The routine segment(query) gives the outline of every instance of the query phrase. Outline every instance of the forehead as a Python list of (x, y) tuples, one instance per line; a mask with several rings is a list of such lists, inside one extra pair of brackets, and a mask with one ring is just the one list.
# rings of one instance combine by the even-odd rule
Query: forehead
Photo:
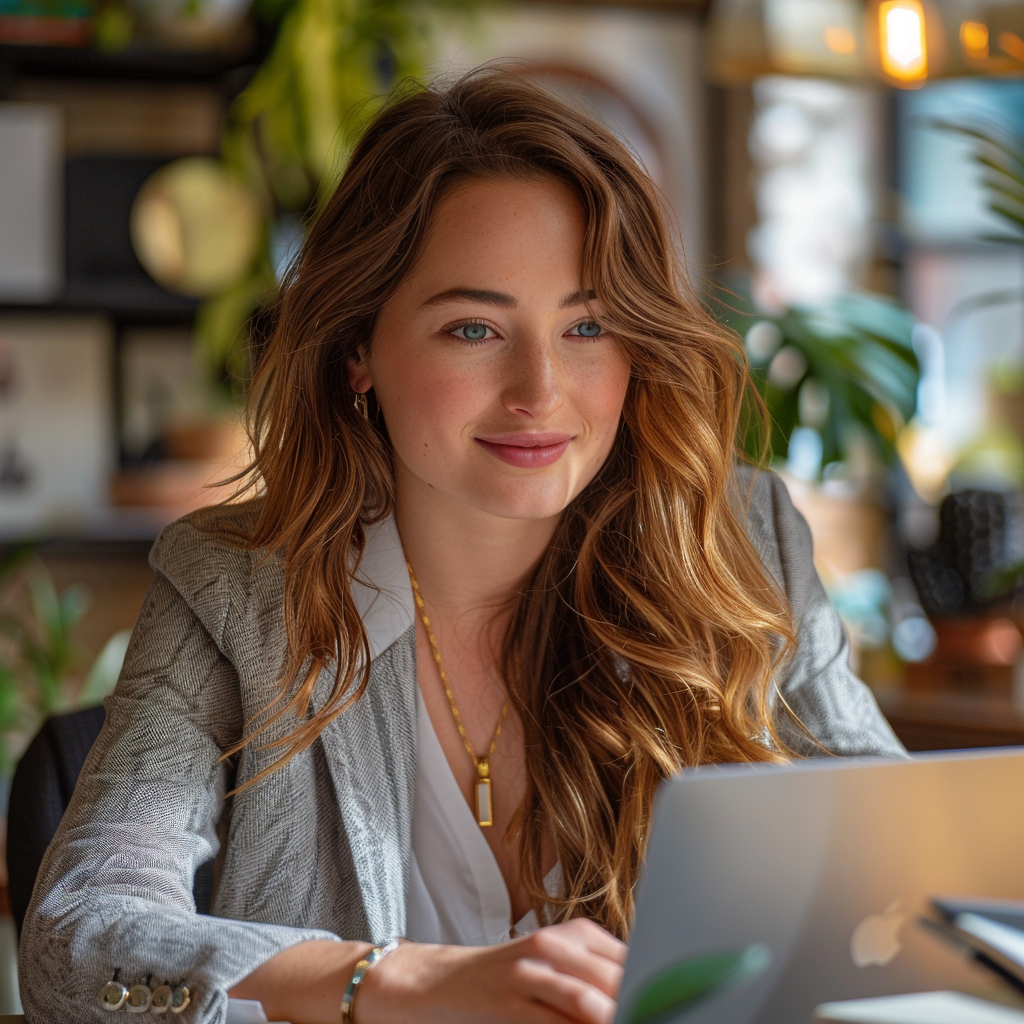
[(578, 285), (584, 240), (585, 218), (581, 204), (569, 187), (552, 177), (522, 180), (476, 179), (461, 184), (437, 205), (416, 263), (406, 283), (417, 290), (452, 286), (454, 278), (460, 287), (493, 287), (515, 283), (536, 285), (547, 279), (555, 291)]

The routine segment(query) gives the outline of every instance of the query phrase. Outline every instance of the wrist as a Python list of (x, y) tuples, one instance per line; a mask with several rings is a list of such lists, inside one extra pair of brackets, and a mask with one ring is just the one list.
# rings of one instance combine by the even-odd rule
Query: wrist
[(446, 953), (455, 956), (474, 951), (467, 948), (446, 946), (402, 940), (397, 949), (369, 973), (364, 981), (356, 1010), (356, 1024), (411, 1024), (425, 1019), (430, 1001), (429, 990), (436, 984)]
[(361, 1024), (365, 1021), (367, 1014), (373, 1017), (372, 1008), (366, 1008), (366, 1002), (375, 1002), (372, 994), (367, 999), (366, 988), (375, 988), (371, 980), (378, 972), (379, 965), (391, 957), (406, 940), (395, 937), (384, 944), (366, 947), (349, 975), (340, 1003), (340, 1024), (356, 1024), (358, 1003), (358, 1019)]

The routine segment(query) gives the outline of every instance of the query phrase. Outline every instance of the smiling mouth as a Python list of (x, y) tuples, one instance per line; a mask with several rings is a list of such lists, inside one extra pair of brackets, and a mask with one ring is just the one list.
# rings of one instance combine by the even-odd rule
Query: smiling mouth
[(540, 468), (553, 464), (563, 455), (573, 438), (565, 435), (538, 436), (532, 437), (527, 435), (520, 438), (512, 438), (497, 440), (489, 440), (478, 437), (474, 439), (484, 450), (507, 464), (521, 468)]

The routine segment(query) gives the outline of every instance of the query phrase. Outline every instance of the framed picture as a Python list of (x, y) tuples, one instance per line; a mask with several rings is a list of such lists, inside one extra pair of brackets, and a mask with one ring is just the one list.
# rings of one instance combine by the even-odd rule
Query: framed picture
[(63, 121), (57, 105), (0, 102), (0, 285), (0, 301), (21, 303), (46, 302), (59, 294), (63, 286)]
[(103, 513), (107, 506), (107, 485), (115, 460), (112, 400), (112, 332), (109, 322), (98, 317), (40, 315), (0, 317), (0, 539), (72, 531)]
[(202, 419), (208, 412), (208, 387), (197, 359), (191, 331), (186, 327), (139, 327), (124, 331), (121, 342), (122, 418), (122, 448), (128, 463), (168, 453), (163, 448), (168, 429), (180, 424)]

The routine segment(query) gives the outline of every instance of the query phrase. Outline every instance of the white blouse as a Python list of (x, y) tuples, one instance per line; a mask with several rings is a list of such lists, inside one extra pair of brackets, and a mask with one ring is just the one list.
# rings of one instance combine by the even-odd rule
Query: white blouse
[[(406, 937), (421, 942), (478, 946), (497, 944), (536, 931), (540, 925), (533, 909), (513, 925), (511, 919), (511, 900), (499, 865), (456, 781), (438, 739), (418, 688), (417, 764), (412, 826), (412, 849)], [(544, 880), (548, 891), (561, 885), (560, 869), (557, 864)]]

